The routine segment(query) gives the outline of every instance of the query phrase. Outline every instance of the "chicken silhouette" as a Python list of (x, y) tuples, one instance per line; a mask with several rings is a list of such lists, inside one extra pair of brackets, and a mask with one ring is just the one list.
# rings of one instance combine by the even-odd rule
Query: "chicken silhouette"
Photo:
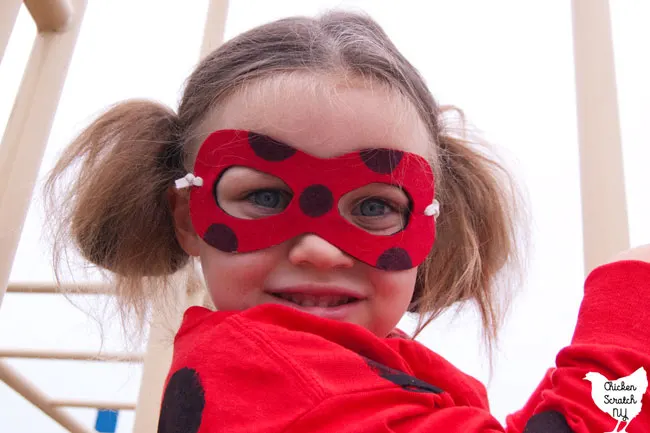
[[(626, 432), (627, 427), (633, 418), (637, 416), (640, 412), (642, 407), (642, 399), (648, 387), (648, 381), (645, 369), (641, 367), (631, 374), (631, 375), (614, 380), (610, 380), (601, 374), (596, 372), (591, 372), (587, 373), (583, 380), (590, 380), (592, 388), (591, 395), (594, 402), (600, 410), (608, 414), (617, 421), (616, 426), (613, 431), (608, 433), (617, 433)], [(627, 423), (623, 429), (619, 432), (617, 431), (621, 422)]]

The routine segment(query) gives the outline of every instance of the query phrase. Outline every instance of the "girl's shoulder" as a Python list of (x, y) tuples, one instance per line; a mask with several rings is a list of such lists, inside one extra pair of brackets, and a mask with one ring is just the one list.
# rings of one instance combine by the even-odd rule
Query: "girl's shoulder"
[[(199, 358), (220, 357), (219, 363), (234, 363), (246, 358), (246, 372), (241, 369), (241, 374), (251, 374), (256, 370), (265, 374), (284, 374), (292, 377), (288, 382), (296, 381), (309, 389), (303, 391), (312, 397), (320, 398), (340, 394), (371, 391), (383, 387), (399, 387), (453, 400), (456, 404), (488, 408), (487, 390), (480, 381), (464, 373), (444, 358), (396, 328), (388, 338), (379, 338), (361, 326), (322, 318), (281, 305), (268, 304), (237, 312), (211, 311), (202, 307), (192, 307), (187, 310), (176, 340), (175, 354), (177, 358), (183, 353), (190, 353)], [(236, 365), (230, 365), (231, 371), (240, 370)]]

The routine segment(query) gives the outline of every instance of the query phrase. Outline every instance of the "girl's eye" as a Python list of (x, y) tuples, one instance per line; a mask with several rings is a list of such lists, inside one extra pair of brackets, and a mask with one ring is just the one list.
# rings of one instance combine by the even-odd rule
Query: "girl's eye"
[(386, 214), (391, 211), (390, 206), (382, 200), (376, 199), (366, 199), (359, 205), (359, 209), (358, 211), (359, 215), (366, 217), (378, 217)]
[(356, 204), (351, 211), (348, 218), (351, 222), (372, 233), (382, 235), (390, 235), (401, 231), (406, 225), (408, 218), (408, 208), (394, 204), (390, 201), (382, 198), (371, 197), (363, 199)]
[(255, 190), (246, 196), (247, 200), (257, 206), (270, 210), (279, 208), (281, 210), (287, 206), (291, 198), (291, 195), (282, 190), (272, 189)]
[(253, 192), (249, 197), (255, 204), (261, 206), (265, 207), (274, 208), (279, 204), (281, 199), (280, 194), (276, 191), (261, 190)]
[(213, 186), (213, 193), (215, 201), (224, 212), (236, 218), (245, 219), (257, 219), (269, 217), (280, 214), (288, 207), (293, 197), (293, 193), (290, 187), (278, 177), (246, 167), (234, 166), (225, 170), (218, 181)]

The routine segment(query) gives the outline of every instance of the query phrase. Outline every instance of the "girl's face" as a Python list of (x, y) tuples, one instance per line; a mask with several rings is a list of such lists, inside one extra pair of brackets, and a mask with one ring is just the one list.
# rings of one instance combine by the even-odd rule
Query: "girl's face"
[[(361, 325), (380, 337), (386, 336), (396, 325), (407, 309), (413, 294), (417, 268), (401, 271), (383, 271), (359, 261), (317, 235), (305, 234), (269, 248), (247, 253), (233, 254), (220, 251), (207, 244), (194, 232), (189, 215), (187, 194), (175, 194), (173, 205), (178, 239), (188, 254), (200, 257), (203, 273), (213, 302), (218, 310), (242, 310), (265, 303), (284, 304), (321, 316)], [(329, 158), (367, 148), (390, 148), (427, 156), (429, 139), (426, 129), (411, 104), (395, 93), (376, 83), (310, 76), (284, 77), (251, 86), (231, 96), (203, 121), (198, 130), (200, 143), (213, 131), (221, 129), (247, 130), (266, 135), (316, 157)], [(225, 172), (216, 188), (220, 206), (231, 215), (243, 218), (261, 218), (283, 211), (292, 193), (280, 179), (243, 167), (234, 167)], [(399, 230), (404, 216), (400, 208), (408, 208), (408, 197), (396, 188), (374, 184), (361, 191), (361, 196), (344, 199), (338, 204), (341, 214), (366, 230), (379, 234), (391, 234)]]

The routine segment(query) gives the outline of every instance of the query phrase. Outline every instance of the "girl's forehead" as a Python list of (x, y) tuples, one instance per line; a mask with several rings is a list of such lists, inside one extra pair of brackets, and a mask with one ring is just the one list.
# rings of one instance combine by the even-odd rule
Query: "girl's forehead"
[(389, 148), (417, 154), (426, 158), (430, 156), (431, 139), (413, 104), (400, 94), (384, 85), (357, 80), (353, 83), (312, 75), (302, 76), (288, 75), (255, 83), (233, 93), (204, 119), (197, 132), (201, 142), (213, 131), (223, 129), (236, 129), (252, 131), (269, 136), (306, 153), (322, 158), (330, 158), (362, 149), (377, 148)]

